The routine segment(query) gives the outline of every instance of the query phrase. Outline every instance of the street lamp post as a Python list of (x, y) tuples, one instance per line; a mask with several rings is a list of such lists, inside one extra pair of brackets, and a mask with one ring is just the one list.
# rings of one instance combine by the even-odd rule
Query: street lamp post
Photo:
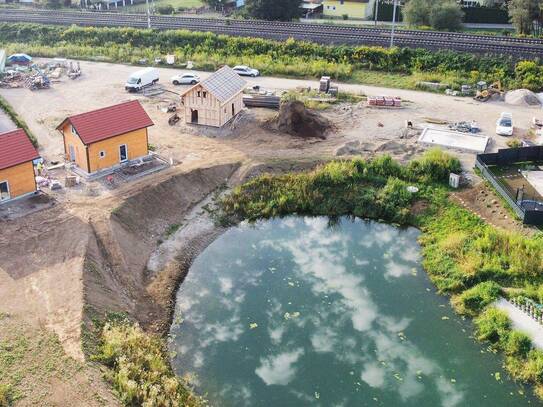
[(394, 45), (394, 37), (396, 20), (396, 16), (397, 0), (394, 0), (393, 5), (393, 10), (392, 25), (390, 43), (390, 44), (391, 49)]
[(375, 0), (375, 9), (374, 18), (375, 26), (377, 26), (378, 16), (378, 10), (379, 4), (379, 0)]

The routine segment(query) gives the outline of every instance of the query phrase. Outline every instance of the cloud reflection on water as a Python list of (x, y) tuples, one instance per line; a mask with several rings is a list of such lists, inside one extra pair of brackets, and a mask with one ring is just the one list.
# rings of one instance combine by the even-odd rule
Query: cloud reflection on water
[[(365, 282), (364, 269), (374, 271), (376, 266), (361, 255), (367, 249), (375, 247), (388, 249), (381, 260), (385, 265), (383, 277), (386, 281), (410, 276), (419, 259), (417, 242), (412, 233), (401, 234), (391, 226), (371, 223), (370, 232), (354, 244), (351, 235), (342, 232), (342, 228), (329, 228), (327, 219), (321, 218), (289, 219), (281, 221), (280, 226), (285, 232), (280, 239), (275, 235), (254, 245), (252, 255), (267, 252), (288, 253), (295, 267), (287, 273), (297, 279), (300, 285), (309, 289), (313, 296), (312, 308), (296, 318), (286, 319), (285, 314), (292, 308), (271, 295), (262, 303), (266, 310), (266, 321), (257, 321), (266, 334), (269, 342), (266, 353), (247, 359), (255, 362), (254, 373), (266, 385), (294, 386), (288, 390), (307, 398), (306, 392), (296, 387), (299, 365), (312, 358), (312, 352), (331, 355), (339, 362), (348, 364), (360, 379), (371, 388), (396, 392), (403, 402), (421, 396), (427, 384), (438, 390), (443, 407), (454, 407), (461, 404), (464, 396), (458, 384), (454, 386), (445, 378), (442, 369), (411, 342), (397, 334), (409, 327), (410, 319), (391, 316), (380, 310)], [(234, 281), (225, 270), (214, 269), (215, 280), (204, 282), (209, 288), (203, 292), (186, 292), (179, 297), (178, 306), (181, 314), (198, 334), (199, 341), (190, 345), (185, 343), (177, 350), (192, 361), (192, 366), (197, 372), (205, 362), (204, 355), (219, 343), (234, 343), (249, 332), (244, 318), (250, 310), (245, 309), (249, 291), (260, 284), (263, 273), (276, 271), (247, 269), (233, 274), (238, 280)], [(218, 321), (209, 320), (206, 314), (207, 301), (217, 301), (228, 316)], [(248, 388), (242, 393), (232, 385), (231, 399), (239, 399), (249, 406), (253, 392)], [(259, 226), (261, 235), (268, 236), (269, 229), (277, 226), (271, 222)], [(357, 334), (343, 337), (346, 324), (350, 324)], [(303, 337), (309, 339), (310, 349), (302, 347)], [(289, 333), (295, 329), (299, 340), (293, 340)], [(234, 264), (238, 267), (247, 262), (237, 259)], [(279, 270), (276, 278), (283, 278)], [(365, 249), (357, 248), (356, 243)]]

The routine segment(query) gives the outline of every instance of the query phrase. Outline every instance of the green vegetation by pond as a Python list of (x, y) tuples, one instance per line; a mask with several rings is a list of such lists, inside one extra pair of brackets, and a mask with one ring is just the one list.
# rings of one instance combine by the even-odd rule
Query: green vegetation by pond
[(121, 401), (128, 406), (173, 406), (196, 407), (205, 405), (204, 400), (193, 394), (189, 386), (180, 378), (175, 376), (170, 366), (162, 338), (144, 332), (139, 326), (123, 320), (116, 319), (105, 324), (102, 329), (98, 354), (93, 357), (109, 368), (106, 377), (116, 391)]
[[(379, 219), (400, 224), (417, 226), (422, 232), (419, 240), (422, 246), (423, 266), (440, 292), (452, 295), (458, 310), (469, 309), (468, 315), (476, 315), (484, 306), (495, 298), (497, 291), (492, 286), (466, 292), (481, 283), (492, 282), (500, 287), (500, 291), (505, 297), (510, 292), (521, 293), (542, 303), (543, 297), (543, 234), (539, 233), (531, 237), (497, 229), (448, 199), (448, 189), (444, 185), (450, 172), (457, 172), (460, 166), (457, 160), (438, 150), (432, 151), (403, 167), (387, 156), (368, 161), (360, 159), (331, 162), (311, 172), (276, 176), (264, 175), (236, 188), (222, 200), (219, 220), (225, 224), (238, 222), (245, 219), (252, 221), (295, 214), (336, 216), (353, 215), (358, 217)], [(507, 365), (519, 367), (509, 370), (514, 377), (543, 386), (543, 365), (524, 358), (522, 353), (508, 355)], [(410, 185), (418, 186), (419, 193), (409, 193), (406, 188)], [(534, 351), (535, 357), (539, 361), (539, 351)], [(522, 369), (525, 363), (529, 373)]]
[[(339, 46), (327, 46), (290, 39), (283, 42), (254, 38), (237, 37), (179, 30), (158, 31), (145, 29), (119, 28), (67, 27), (21, 23), (0, 23), (0, 45), (10, 53), (23, 51), (34, 56), (77, 58), (136, 64), (142, 59), (151, 61), (168, 53), (175, 55), (179, 62), (194, 61), (196, 69), (213, 70), (223, 64), (236, 65), (243, 63), (259, 69), (262, 74), (292, 77), (319, 77), (325, 74), (341, 80), (356, 80), (365, 83), (392, 85), (396, 82), (400, 87), (415, 88), (418, 80), (443, 80), (455, 89), (465, 82), (473, 84), (480, 80), (491, 82), (499, 79), (508, 88), (525, 87), (535, 90), (543, 89), (543, 67), (536, 61), (515, 61), (509, 57), (481, 56), (446, 50), (432, 52), (424, 49)], [(380, 73), (372, 76), (364, 72)]]

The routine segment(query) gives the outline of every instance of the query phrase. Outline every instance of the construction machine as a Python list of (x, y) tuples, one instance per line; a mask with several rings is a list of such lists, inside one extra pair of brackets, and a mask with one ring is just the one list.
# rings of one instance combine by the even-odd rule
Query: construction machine
[(489, 100), (493, 95), (497, 94), (501, 96), (503, 92), (501, 84), (501, 81), (497, 81), (488, 86), (486, 81), (481, 81), (477, 83), (477, 90), (474, 99), (478, 101), (485, 102)]

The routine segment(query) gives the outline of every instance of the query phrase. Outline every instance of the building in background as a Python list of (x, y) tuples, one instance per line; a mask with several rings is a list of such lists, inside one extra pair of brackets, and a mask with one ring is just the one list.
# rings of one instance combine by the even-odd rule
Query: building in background
[(374, 0), (323, 0), (322, 4), (324, 17), (342, 17), (347, 16), (347, 18), (358, 19), (367, 19), (373, 15), (373, 8)]

